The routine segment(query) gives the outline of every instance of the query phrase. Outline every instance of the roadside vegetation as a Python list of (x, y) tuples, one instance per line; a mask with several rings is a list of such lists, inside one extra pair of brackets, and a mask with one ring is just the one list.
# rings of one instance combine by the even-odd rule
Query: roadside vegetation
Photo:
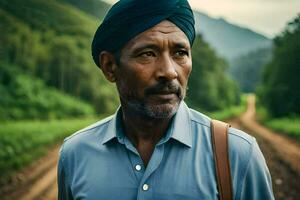
[(276, 131), (287, 134), (293, 137), (300, 138), (300, 117), (287, 117), (283, 118), (273, 119), (266, 121), (265, 120), (265, 125)]
[(300, 59), (299, 55), (300, 49), (300, 13), (286, 26), (285, 30), (274, 39), (274, 46), (272, 58), (270, 62), (265, 67), (262, 78), (262, 83), (257, 90), (258, 102), (258, 117), (261, 122), (268, 127), (280, 133), (284, 133), (290, 136), (300, 138), (300, 108), (299, 104), (300, 100), (300, 81), (299, 77), (300, 71)]
[(210, 118), (219, 120), (224, 121), (229, 120), (235, 118), (239, 116), (243, 113), (246, 112), (247, 106), (247, 95), (245, 94), (243, 94), (241, 98), (241, 101), (239, 105), (231, 106), (220, 111), (210, 112), (206, 113)]
[(279, 133), (285, 134), (293, 138), (295, 138), (300, 139), (300, 116), (289, 116), (277, 118), (272, 117), (264, 107), (260, 106), (257, 109), (257, 120), (264, 125), (269, 128)]
[(257, 90), (257, 95), (262, 106), (266, 108), (271, 117), (276, 118), (295, 116), (300, 116), (300, 108), (299, 104), (300, 100), (300, 81), (299, 77), (300, 71), (300, 58), (299, 54), (300, 50), (300, 14), (288, 24), (283, 32), (276, 37), (273, 42), (274, 46), (272, 58), (270, 62), (265, 67), (263, 73), (262, 82), (260, 86)]

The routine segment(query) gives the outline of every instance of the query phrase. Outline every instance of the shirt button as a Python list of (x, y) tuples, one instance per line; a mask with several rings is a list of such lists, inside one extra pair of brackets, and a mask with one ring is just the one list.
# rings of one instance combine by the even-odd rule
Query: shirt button
[(148, 184), (144, 184), (142, 188), (144, 190), (142, 191), (147, 191), (149, 189), (149, 185)]
[(141, 165), (136, 165), (135, 168), (138, 172), (139, 171), (142, 169)]

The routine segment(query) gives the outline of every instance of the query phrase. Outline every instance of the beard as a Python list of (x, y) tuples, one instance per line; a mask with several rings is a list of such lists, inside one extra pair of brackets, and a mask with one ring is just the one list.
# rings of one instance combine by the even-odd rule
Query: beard
[(164, 104), (153, 105), (146, 103), (134, 101), (130, 101), (128, 102), (128, 106), (130, 109), (135, 111), (135, 113), (138, 113), (143, 116), (149, 118), (159, 119), (170, 118), (176, 113), (179, 107), (181, 100), (172, 105)]
[[(119, 88), (119, 91), (121, 101), (131, 113), (142, 117), (156, 119), (161, 119), (170, 118), (175, 115), (178, 109), (181, 102), (185, 96), (186, 90), (181, 87), (178, 83), (173, 82), (163, 83), (163, 82), (145, 89), (144, 92), (143, 98), (138, 100), (138, 95), (133, 91), (128, 90), (128, 88)], [(174, 99), (170, 100), (158, 100), (154, 101), (150, 99), (155, 95), (159, 95), (160, 94), (174, 94)]]

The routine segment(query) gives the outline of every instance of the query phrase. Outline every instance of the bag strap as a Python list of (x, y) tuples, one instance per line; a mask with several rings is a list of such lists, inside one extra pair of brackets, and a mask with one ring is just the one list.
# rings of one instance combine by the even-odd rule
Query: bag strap
[(229, 151), (228, 142), (228, 129), (230, 126), (229, 124), (216, 120), (211, 120), (211, 133), (213, 150), (214, 154), (215, 166), (217, 182), (219, 194), (219, 199), (222, 200), (231, 200), (233, 199), (231, 174), (230, 169)]

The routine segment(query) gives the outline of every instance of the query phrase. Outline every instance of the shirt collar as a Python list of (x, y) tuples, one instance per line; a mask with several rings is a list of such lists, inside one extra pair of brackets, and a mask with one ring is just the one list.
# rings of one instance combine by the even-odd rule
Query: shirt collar
[(120, 143), (124, 144), (124, 139), (125, 135), (123, 133), (121, 120), (122, 118), (121, 114), (122, 115), (121, 107), (119, 107), (115, 113), (112, 118), (108, 123), (107, 129), (102, 141), (102, 144), (105, 144), (110, 141), (116, 138), (117, 138)]
[[(189, 109), (187, 105), (182, 101), (180, 104), (179, 108), (172, 121), (169, 129), (166, 134), (166, 136), (162, 139), (161, 143), (167, 142), (170, 138), (172, 138), (181, 143), (189, 147), (192, 147), (192, 140), (190, 118)], [(115, 138), (117, 138), (120, 143), (124, 144), (124, 142), (125, 136), (122, 129), (122, 121), (121, 123), (122, 115), (121, 108), (120, 106), (109, 122), (105, 136), (103, 137), (102, 144), (104, 144), (114, 139)]]
[(176, 114), (174, 117), (173, 122), (172, 128), (170, 134), (171, 134), (170, 137), (174, 139), (183, 144), (187, 145), (188, 147), (192, 147), (192, 142), (191, 127), (191, 123), (189, 109), (187, 105), (182, 101)]

